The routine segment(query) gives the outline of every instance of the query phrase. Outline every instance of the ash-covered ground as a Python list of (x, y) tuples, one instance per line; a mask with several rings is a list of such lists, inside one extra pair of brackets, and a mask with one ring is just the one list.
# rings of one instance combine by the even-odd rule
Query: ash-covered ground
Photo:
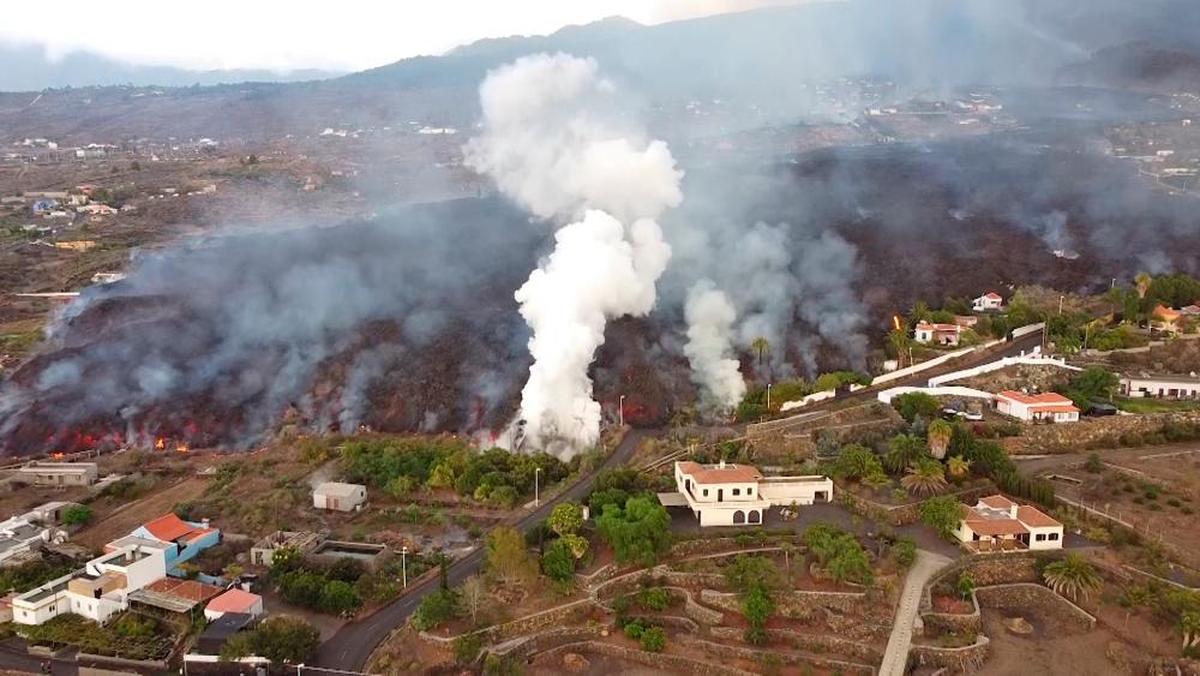
[[(123, 282), (89, 289), (62, 313), (39, 353), (16, 371), (0, 392), (0, 445), (12, 454), (166, 440), (198, 446), (244, 447), (260, 441), (287, 422), (319, 430), (453, 431), (483, 436), (499, 434), (516, 412), (530, 362), (526, 345), (529, 335), (512, 296), (550, 246), (553, 228), (495, 196), (394, 209), (370, 221), (322, 224), (202, 239), (139, 257)], [(968, 296), (1005, 285), (1037, 283), (1066, 290), (1104, 289), (1112, 276), (1171, 269), (1196, 271), (1195, 199), (1154, 190), (1128, 164), (1097, 154), (1048, 146), (1014, 135), (1004, 138), (820, 151), (767, 167), (710, 165), (688, 171), (684, 204), (662, 220), (676, 256), (662, 281), (657, 309), (648, 318), (611, 321), (592, 369), (596, 398), (614, 418), (618, 396), (626, 395), (626, 419), (636, 424), (656, 425), (699, 397), (684, 352), (683, 290), (698, 276), (739, 275), (745, 263), (723, 249), (702, 257), (686, 238), (698, 231), (735, 249), (758, 228), (779, 226), (786, 257), (760, 285), (780, 284), (781, 293), (750, 296), (751, 311), (780, 327), (772, 367), (804, 375), (844, 366), (867, 368), (878, 360), (888, 317), (921, 299)], [(756, 378), (754, 359), (742, 353), (742, 374)]]

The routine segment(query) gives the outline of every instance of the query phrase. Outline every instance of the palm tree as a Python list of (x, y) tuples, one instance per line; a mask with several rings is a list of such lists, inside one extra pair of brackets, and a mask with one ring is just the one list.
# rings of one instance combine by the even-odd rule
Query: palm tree
[(898, 473), (916, 462), (927, 453), (927, 448), (920, 438), (914, 435), (901, 434), (890, 439), (888, 452), (883, 456), (883, 464), (894, 473)]
[(1048, 564), (1045, 568), (1043, 574), (1044, 581), (1054, 591), (1075, 600), (1081, 596), (1085, 598), (1093, 591), (1099, 588), (1101, 582), (1100, 577), (1093, 566), (1079, 554), (1069, 554), (1065, 559)]
[(1200, 643), (1200, 612), (1194, 611), (1184, 611), (1180, 618), (1179, 625), (1182, 633), (1183, 643), (1183, 649), (1185, 654), (1190, 650), (1196, 648)]
[(928, 320), (931, 315), (931, 311), (927, 303), (922, 300), (918, 300), (911, 309), (909, 315), (909, 319), (915, 323), (924, 320)]
[(911, 493), (918, 496), (938, 494), (947, 488), (948, 484), (945, 478), (944, 469), (940, 463), (931, 458), (918, 461), (901, 480), (901, 485)]
[(904, 329), (895, 329), (889, 333), (889, 341), (896, 352), (899, 366), (903, 366), (904, 358), (911, 346), (911, 339)]
[(932, 456), (940, 460), (945, 457), (954, 429), (952, 425), (941, 418), (937, 418), (930, 423), (927, 429), (927, 438), (930, 450)]
[(769, 353), (770, 345), (767, 339), (762, 336), (754, 338), (751, 344), (752, 349), (756, 351), (758, 355), (759, 368), (762, 369), (765, 354)]
[(970, 469), (972, 462), (970, 459), (963, 458), (961, 455), (951, 456), (947, 462), (948, 471), (951, 476), (957, 479), (961, 479), (966, 476)]
[(1135, 283), (1138, 295), (1138, 297), (1144, 299), (1149, 289), (1152, 282), (1152, 278), (1149, 274), (1142, 272), (1135, 277)]

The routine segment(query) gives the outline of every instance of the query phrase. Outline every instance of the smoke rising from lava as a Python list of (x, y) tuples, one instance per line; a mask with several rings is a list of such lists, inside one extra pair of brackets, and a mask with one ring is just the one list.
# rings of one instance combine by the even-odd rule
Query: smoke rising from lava
[(601, 405), (593, 399), (588, 368), (603, 340), (607, 320), (625, 315), (644, 316), (655, 307), (656, 285), (671, 255), (655, 218), (682, 199), (679, 184), (682, 174), (663, 141), (647, 141), (635, 127), (619, 122), (611, 108), (616, 87), (599, 75), (596, 61), (563, 54), (527, 56), (491, 72), (479, 89), (484, 129), (464, 148), (467, 166), (492, 177), (501, 191), (542, 218), (574, 220), (557, 231), (555, 249), (515, 294), (522, 315), (534, 333), (528, 343), (534, 362), (522, 394), (520, 413), (530, 443), (566, 454), (597, 442), (601, 419)]

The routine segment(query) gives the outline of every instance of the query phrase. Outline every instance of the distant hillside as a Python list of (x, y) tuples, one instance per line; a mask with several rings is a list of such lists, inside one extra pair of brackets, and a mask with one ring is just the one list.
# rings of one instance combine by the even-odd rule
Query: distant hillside
[(287, 134), (315, 134), (325, 127), (360, 128), (405, 124), (470, 125), (477, 115), (475, 89), (488, 70), (528, 53), (562, 51), (598, 59), (606, 75), (618, 81), (634, 106), (683, 99), (723, 99), (755, 112), (758, 124), (800, 119), (824, 95), (811, 82), (865, 75), (883, 76), (915, 94), (966, 84), (1038, 86), (1051, 83), (1062, 67), (1083, 61), (1094, 51), (1157, 33), (1169, 37), (1172, 50), (1200, 42), (1200, 20), (1180, 27), (1173, 22), (1199, 14), (1190, 0), (1012, 0), (913, 0), (909, 2), (853, 0), (846, 2), (810, 3), (645, 26), (620, 18), (565, 28), (551, 35), (483, 40), (439, 56), (414, 57), (374, 69), (327, 80), (293, 83), (263, 83), (147, 91), (113, 87), (47, 92), (32, 105), (34, 95), (0, 95), (0, 140), (38, 136), (65, 141), (115, 141), (142, 136), (274, 138)]
[(1060, 82), (1090, 86), (1122, 88), (1145, 88), (1169, 90), (1200, 88), (1200, 57), (1191, 52), (1160, 48), (1145, 42), (1137, 42), (1108, 47), (1098, 51), (1087, 61), (1062, 68), (1057, 78)]
[(94, 53), (82, 51), (71, 52), (58, 61), (49, 59), (42, 47), (0, 44), (0, 91), (37, 91), (47, 88), (125, 85), (177, 87), (213, 85), (251, 81), (274, 82), (294, 82), (335, 77), (341, 73), (313, 70), (301, 70), (283, 73), (266, 70), (248, 70), (244, 69), (196, 71), (164, 66), (140, 66), (111, 59)]

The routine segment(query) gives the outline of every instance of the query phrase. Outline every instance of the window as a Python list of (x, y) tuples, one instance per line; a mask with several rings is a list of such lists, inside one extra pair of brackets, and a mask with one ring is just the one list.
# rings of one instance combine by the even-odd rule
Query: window
[(703, 489), (703, 496), (706, 497), (709, 495), (709, 490), (707, 489)]
[(1049, 540), (1054, 541), (1060, 540), (1059, 539), (1059, 534), (1057, 533), (1053, 533), (1049, 534)]
[(752, 487), (748, 487), (747, 490), (747, 494), (748, 496), (753, 495), (754, 488)]
[(735, 496), (739, 496), (740, 494), (740, 489), (738, 488), (733, 488), (732, 491), (732, 495)]
[(1036, 541), (1042, 542), (1041, 541), (1046, 541), (1046, 534), (1045, 534), (1040, 533), (1036, 535)]

